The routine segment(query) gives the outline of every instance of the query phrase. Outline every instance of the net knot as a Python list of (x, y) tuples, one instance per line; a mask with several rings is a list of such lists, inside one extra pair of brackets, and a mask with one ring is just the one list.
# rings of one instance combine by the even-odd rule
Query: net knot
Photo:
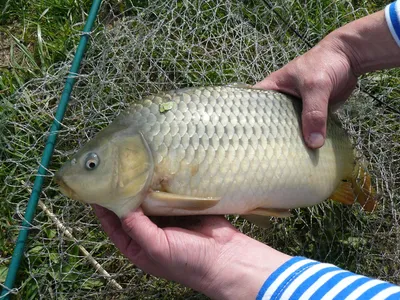
[(93, 31), (82, 31), (80, 35), (82, 36), (87, 35), (85, 36), (90, 36), (91, 35)]

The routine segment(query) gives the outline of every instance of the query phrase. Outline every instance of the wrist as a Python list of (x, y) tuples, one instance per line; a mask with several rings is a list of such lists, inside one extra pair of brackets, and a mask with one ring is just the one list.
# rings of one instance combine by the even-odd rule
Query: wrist
[(256, 299), (257, 295), (265, 281), (270, 275), (284, 263), (290, 259), (291, 257), (251, 238), (243, 234), (241, 234), (232, 242), (236, 244), (228, 250), (224, 252), (214, 265), (214, 269), (208, 285), (203, 292), (213, 299)]
[(383, 10), (352, 22), (334, 31), (325, 38), (321, 43), (325, 41), (334, 44), (347, 58), (351, 66), (353, 73), (357, 76), (370, 72), (388, 68), (400, 67), (400, 48), (395, 41), (386, 23), (384, 11)]

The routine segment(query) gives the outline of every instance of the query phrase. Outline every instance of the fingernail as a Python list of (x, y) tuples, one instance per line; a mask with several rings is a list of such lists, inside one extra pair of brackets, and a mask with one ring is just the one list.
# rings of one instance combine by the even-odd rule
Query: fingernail
[(318, 148), (322, 146), (323, 146), (324, 142), (324, 138), (322, 134), (320, 133), (314, 132), (316, 133), (312, 133), (309, 135), (308, 142), (309, 146), (313, 148)]

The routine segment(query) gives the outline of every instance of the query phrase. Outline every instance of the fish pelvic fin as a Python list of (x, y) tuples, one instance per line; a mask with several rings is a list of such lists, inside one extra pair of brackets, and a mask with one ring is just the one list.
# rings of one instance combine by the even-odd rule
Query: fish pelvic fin
[(351, 205), (357, 202), (361, 205), (364, 210), (369, 212), (373, 212), (377, 206), (378, 196), (371, 183), (371, 178), (369, 174), (360, 162), (356, 164), (351, 177), (347, 178), (342, 181), (334, 192), (329, 198), (335, 201), (342, 203), (346, 205)]

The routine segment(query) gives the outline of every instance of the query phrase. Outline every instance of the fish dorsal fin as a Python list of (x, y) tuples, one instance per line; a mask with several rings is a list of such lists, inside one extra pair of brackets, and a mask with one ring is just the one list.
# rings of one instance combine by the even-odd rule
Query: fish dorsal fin
[(218, 197), (196, 197), (176, 194), (165, 192), (154, 191), (149, 194), (149, 197), (159, 205), (161, 206), (181, 209), (192, 210), (203, 210), (211, 207), (215, 205), (219, 202), (220, 198)]
[(256, 215), (241, 215), (241, 217), (258, 226), (259, 227), (264, 228), (266, 229), (271, 227), (271, 224), (270, 217), (266, 216)]
[(264, 208), (260, 207), (246, 213), (246, 214), (253, 215), (267, 216), (274, 217), (290, 217), (291, 215), (290, 210), (288, 209), (267, 208)]

